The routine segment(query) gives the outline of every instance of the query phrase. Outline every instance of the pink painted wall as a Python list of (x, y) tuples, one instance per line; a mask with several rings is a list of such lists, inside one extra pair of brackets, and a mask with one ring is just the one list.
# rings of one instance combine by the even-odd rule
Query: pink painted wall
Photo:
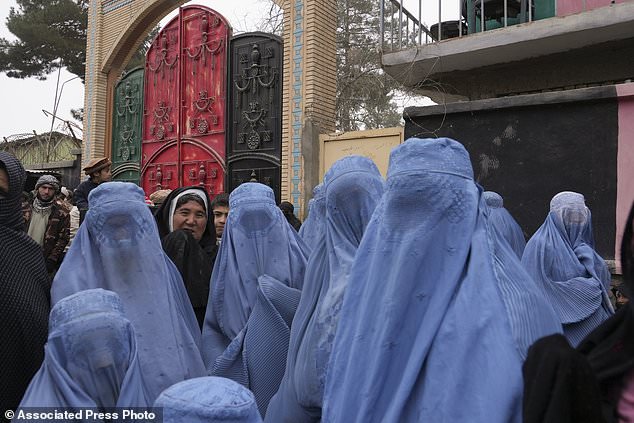
[(615, 255), (617, 270), (620, 274), (620, 248), (622, 235), (630, 209), (634, 200), (634, 83), (616, 85), (618, 100), (618, 120), (619, 124), (618, 135), (617, 176), (616, 232)]
[[(585, 11), (590, 10), (601, 7), (610, 5), (613, 2), (610, 0), (557, 0), (556, 5), (556, 12), (557, 16), (563, 16), (578, 13), (584, 11), (584, 2), (585, 4)], [(615, 0), (614, 3), (624, 3), (632, 0)]]

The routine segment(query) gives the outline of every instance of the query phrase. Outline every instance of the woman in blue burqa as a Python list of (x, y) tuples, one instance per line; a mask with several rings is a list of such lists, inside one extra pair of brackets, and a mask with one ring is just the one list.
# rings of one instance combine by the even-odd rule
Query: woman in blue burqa
[(309, 202), (309, 210), (308, 215), (301, 227), (299, 231), (300, 236), (311, 250), (314, 249), (324, 225), (325, 213), (325, 200), (323, 184), (318, 184), (313, 190), (313, 198)]
[(503, 199), (498, 193), (490, 191), (485, 191), (483, 195), (490, 209), (489, 216), (490, 223), (494, 231), (503, 239), (507, 241), (520, 260), (522, 256), (526, 243), (525, 237), (521, 228), (517, 222), (504, 206)]
[(461, 144), (451, 139), (436, 139), (411, 139), (392, 150), (385, 192), (372, 217), (357, 252), (350, 274), (327, 373), (322, 421), (354, 423), (440, 422), (505, 423), (521, 421), (523, 379), (521, 368), (528, 347), (539, 338), (562, 330), (552, 309), (526, 273), (508, 244), (495, 241), (488, 220), (489, 210), (474, 179), (469, 155)]
[(572, 346), (576, 346), (594, 329), (614, 313), (608, 294), (611, 278), (610, 273), (603, 259), (595, 252), (592, 228), (591, 213), (585, 204), (585, 200), (582, 194), (566, 191), (555, 195), (551, 201), (549, 214), (544, 222), (527, 244), (522, 259), (522, 263), (544, 293), (557, 313), (564, 330), (564, 334)]
[(91, 191), (89, 198), (91, 207), (73, 242), (53, 283), (51, 294), (54, 304), (69, 295), (86, 289), (101, 288), (116, 292), (121, 298), (127, 316), (136, 331), (139, 360), (146, 388), (152, 401), (167, 387), (182, 380), (206, 374), (200, 351), (200, 330), (178, 270), (163, 251), (154, 219), (144, 200), (144, 191), (133, 183), (111, 182), (103, 184)]
[(48, 341), (46, 345), (44, 363), (33, 379), (20, 405), (21, 408), (40, 407), (60, 407), (76, 411), (84, 407), (103, 411), (116, 407), (148, 407), (152, 405), (147, 394), (139, 366), (134, 329), (125, 315), (122, 302), (116, 293), (101, 289), (91, 289), (76, 293), (61, 300), (54, 306), (50, 314)]
[(326, 370), (331, 351), (350, 270), (365, 229), (384, 190), (384, 182), (376, 166), (370, 159), (359, 156), (349, 156), (338, 160), (324, 176), (325, 210), (324, 228), (309, 259), (301, 300), (293, 322), (285, 375), (279, 390), (269, 405), (265, 421), (273, 423), (320, 422)]
[(253, 393), (238, 383), (230, 379), (211, 376), (187, 380), (174, 385), (163, 392), (155, 402), (155, 407), (160, 407), (162, 411), (163, 423), (261, 423), (262, 421)]
[(257, 183), (243, 183), (230, 194), (230, 212), (225, 227), (222, 240), (212, 275), (211, 289), (203, 333), (203, 356), (210, 375), (230, 378), (242, 384), (254, 393), (260, 412), (264, 415), (270, 399), (277, 390), (284, 373), (292, 320), (299, 301), (307, 259), (308, 249), (297, 233), (288, 223), (276, 204), (273, 191), (265, 185)]

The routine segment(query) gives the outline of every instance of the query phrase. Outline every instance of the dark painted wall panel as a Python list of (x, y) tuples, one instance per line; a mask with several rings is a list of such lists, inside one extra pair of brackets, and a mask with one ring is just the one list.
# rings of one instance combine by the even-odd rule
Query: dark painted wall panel
[(528, 239), (543, 222), (548, 212), (550, 200), (556, 193), (566, 190), (576, 191), (585, 195), (587, 205), (592, 210), (596, 249), (606, 259), (614, 259), (618, 120), (618, 106), (615, 99), (593, 101), (549, 104), (415, 117), (406, 118), (405, 137), (450, 137), (462, 142), (470, 153), (476, 179), (487, 190), (496, 191), (504, 197), (505, 205), (521, 225)]

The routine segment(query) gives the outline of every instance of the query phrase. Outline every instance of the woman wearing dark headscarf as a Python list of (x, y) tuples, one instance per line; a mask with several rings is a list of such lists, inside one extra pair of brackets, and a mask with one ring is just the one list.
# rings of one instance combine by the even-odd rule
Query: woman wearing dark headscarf
[(349, 273), (365, 229), (384, 190), (384, 182), (376, 165), (369, 158), (358, 156), (348, 156), (337, 161), (325, 175), (324, 184), (326, 212), (323, 232), (309, 259), (301, 300), (293, 323), (285, 375), (280, 388), (270, 403), (265, 420), (272, 423), (281, 422), (292, 422), (296, 423), (320, 421), (327, 364), (330, 356), (339, 318), (339, 313), (346, 289)]
[(260, 183), (242, 183), (230, 194), (230, 209), (212, 276), (211, 289), (203, 333), (203, 355), (210, 375), (230, 378), (241, 383), (254, 393), (260, 411), (264, 416), (270, 399), (277, 390), (283, 375), (287, 356), (291, 322), (299, 302), (300, 290), (303, 285), (308, 249), (294, 229), (290, 226), (277, 206), (272, 189)]
[(0, 151), (0, 323), (1, 327), (0, 332), (0, 410), (15, 410), (31, 378), (41, 364), (44, 356), (44, 345), (46, 341), (48, 316), (50, 310), (48, 289), (49, 285), (48, 277), (41, 248), (26, 234), (21, 206), (22, 193), (26, 176), (24, 169), (18, 160), (8, 153)]
[(120, 297), (114, 292), (101, 289), (91, 289), (78, 292), (59, 301), (51, 311), (44, 363), (31, 382), (19, 408), (41, 407), (62, 408), (76, 411), (85, 407), (104, 411), (116, 407), (151, 407), (149, 400), (137, 356), (137, 345), (134, 328), (125, 315)]
[(608, 294), (611, 276), (605, 262), (594, 250), (591, 214), (585, 203), (583, 195), (572, 192), (562, 192), (552, 197), (550, 211), (544, 223), (527, 243), (522, 259), (522, 263), (528, 272), (538, 284), (557, 313), (564, 330), (564, 334), (574, 348), (588, 334), (614, 313)]
[(476, 183), (469, 156), (464, 147), (454, 140), (442, 139), (411, 139), (392, 150), (385, 191), (365, 231), (350, 272), (327, 372), (322, 421), (331, 423), (426, 422), (516, 423), (521, 421), (522, 376), (521, 369), (528, 348), (537, 338), (562, 331), (556, 315), (525, 271), (507, 243), (498, 242), (492, 234), (488, 219), (489, 210)]
[(292, 203), (284, 201), (279, 206), (290, 225), (298, 232), (300, 231), (302, 223), (294, 214), (294, 207)]
[(177, 269), (162, 249), (155, 221), (145, 202), (144, 191), (133, 183), (109, 182), (100, 185), (90, 192), (89, 199), (91, 206), (53, 283), (52, 300), (56, 303), (67, 296), (86, 289), (101, 288), (116, 292), (122, 300), (126, 314), (136, 332), (139, 360), (144, 380), (151, 402), (167, 387), (177, 382), (206, 374), (200, 351), (200, 330), (190, 303), (181, 277)]
[(171, 191), (155, 215), (163, 248), (180, 272), (200, 327), (203, 325), (209, 294), (209, 284), (217, 250), (213, 221), (213, 216), (209, 206), (210, 202), (207, 192), (202, 187), (184, 187)]

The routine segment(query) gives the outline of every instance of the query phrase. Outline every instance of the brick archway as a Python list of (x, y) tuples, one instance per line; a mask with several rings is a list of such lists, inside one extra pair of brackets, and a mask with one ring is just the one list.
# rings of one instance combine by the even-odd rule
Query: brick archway
[[(313, 147), (319, 143), (314, 130), (316, 124), (320, 132), (332, 132), (334, 128), (336, 77), (335, 43), (336, 9), (334, 0), (274, 0), (284, 11), (284, 72), (282, 138), (282, 198), (293, 202), (300, 214), (307, 197), (311, 195), (312, 187), (317, 183), (313, 169), (318, 169), (318, 151)], [(187, 2), (187, 0), (91, 0), (89, 11), (87, 47), (83, 161), (110, 154), (111, 125), (114, 88), (123, 68), (149, 30), (171, 11)], [(213, 1), (201, 0), (201, 4), (213, 7)]]

